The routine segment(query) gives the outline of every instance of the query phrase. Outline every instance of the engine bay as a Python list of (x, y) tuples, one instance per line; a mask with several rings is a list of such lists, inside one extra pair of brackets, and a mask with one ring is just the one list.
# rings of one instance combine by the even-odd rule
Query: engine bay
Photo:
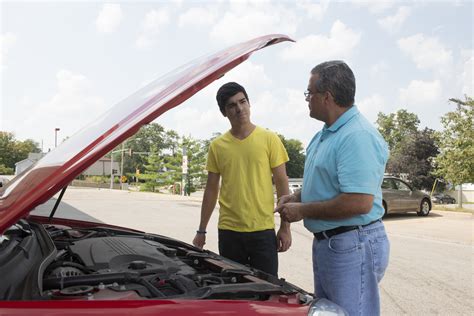
[[(37, 257), (40, 249), (42, 250), (42, 260), (33, 260), (28, 273), (9, 271), (14, 267), (13, 263), (2, 265), (0, 273), (17, 273), (16, 279), (28, 282), (38, 279), (37, 289), (31, 288), (32, 296), (24, 291), (20, 293), (14, 288), (0, 288), (0, 299), (82, 300), (130, 300), (153, 299), (215, 299), (282, 300), (299, 304), (306, 304), (312, 299), (311, 295), (283, 280), (243, 265), (228, 260), (211, 252), (199, 250), (185, 243), (162, 236), (114, 229), (107, 227), (77, 228), (55, 224), (26, 224), (4, 235), (10, 243), (2, 242), (0, 250), (0, 263), (4, 263), (1, 254), (2, 248), (10, 248), (17, 251), (17, 257), (35, 252)], [(30, 239), (29, 246), (22, 245), (26, 239)], [(34, 239), (39, 244), (34, 245)]]

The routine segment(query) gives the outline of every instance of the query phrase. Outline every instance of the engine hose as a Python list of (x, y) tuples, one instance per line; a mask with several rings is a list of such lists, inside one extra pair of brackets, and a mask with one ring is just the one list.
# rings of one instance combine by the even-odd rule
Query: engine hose
[(121, 273), (110, 273), (98, 275), (86, 275), (62, 277), (49, 278), (44, 280), (43, 285), (44, 290), (61, 289), (72, 286), (85, 285), (97, 285), (101, 283), (107, 284), (116, 283), (135, 283), (143, 285), (150, 293), (152, 297), (166, 297), (163, 293), (157, 289), (149, 282), (140, 276), (140, 274), (136, 272), (123, 272)]
[(134, 282), (139, 283), (141, 279), (140, 275), (135, 272), (120, 272), (116, 273), (108, 273), (97, 275), (84, 275), (74, 276), (56, 277), (44, 279), (43, 286), (44, 290), (57, 289), (62, 289), (66, 287), (81, 285), (97, 285), (101, 283), (108, 284), (115, 283)]

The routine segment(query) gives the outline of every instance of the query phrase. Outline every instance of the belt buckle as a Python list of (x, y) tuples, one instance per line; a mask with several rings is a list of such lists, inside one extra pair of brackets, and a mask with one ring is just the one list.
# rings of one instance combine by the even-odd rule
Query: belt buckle
[(329, 239), (330, 238), (326, 233), (326, 231), (322, 231), (322, 235), (326, 238), (324, 239)]

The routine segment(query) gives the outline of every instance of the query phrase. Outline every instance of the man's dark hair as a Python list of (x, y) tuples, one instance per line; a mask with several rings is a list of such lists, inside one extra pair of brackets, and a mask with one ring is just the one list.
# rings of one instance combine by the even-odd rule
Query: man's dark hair
[(242, 92), (247, 100), (248, 102), (249, 100), (248, 95), (243, 87), (237, 83), (233, 82), (229, 82), (221, 86), (217, 92), (216, 99), (220, 110), (223, 115), (225, 116), (225, 106), (229, 99), (235, 95), (240, 92)]
[(315, 88), (317, 92), (322, 93), (328, 91), (331, 93), (334, 99), (335, 103), (342, 107), (349, 107), (354, 104), (354, 100), (356, 88), (355, 79), (353, 72), (345, 62), (337, 60), (335, 61), (330, 61), (319, 64), (310, 71), (312, 75), (318, 74), (319, 78), (315, 83)]

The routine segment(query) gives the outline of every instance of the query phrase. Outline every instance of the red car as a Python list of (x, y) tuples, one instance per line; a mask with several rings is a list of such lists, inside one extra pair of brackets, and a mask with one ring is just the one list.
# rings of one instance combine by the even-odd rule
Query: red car
[[(212, 252), (198, 249), (184, 242), (159, 235), (98, 223), (55, 218), (55, 211), (68, 184), (85, 169), (133, 134), (143, 125), (153, 120), (166, 111), (178, 105), (246, 59), (254, 52), (267, 46), (291, 39), (283, 35), (268, 35), (229, 48), (197, 60), (155, 81), (121, 102), (63, 143), (30, 168), (0, 188), (0, 315), (159, 315), (276, 315), (319, 315), (323, 312), (343, 315), (345, 311), (328, 300), (315, 298), (309, 293), (283, 280), (226, 259)], [(58, 200), (49, 217), (29, 215), (34, 208), (48, 200), (61, 190)]]

